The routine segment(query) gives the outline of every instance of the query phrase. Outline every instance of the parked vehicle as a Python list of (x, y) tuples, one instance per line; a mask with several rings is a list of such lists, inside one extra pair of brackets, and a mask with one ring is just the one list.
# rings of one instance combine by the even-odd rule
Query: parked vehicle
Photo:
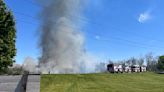
[(125, 66), (124, 68), (124, 72), (127, 72), (128, 73), (132, 71), (130, 66)]
[(146, 66), (142, 65), (144, 66), (140, 66), (140, 72), (146, 72)]
[(146, 66), (142, 65), (144, 66), (135, 65), (129, 66), (127, 65), (123, 67), (122, 65), (116, 64), (108, 64), (107, 67), (107, 71), (111, 73), (120, 73), (118, 72), (123, 73), (124, 72), (128, 73), (133, 72), (146, 72)]
[(108, 64), (107, 66), (107, 70), (112, 73), (120, 73), (118, 72), (123, 73), (123, 69), (122, 65), (112, 64)]
[(140, 72), (140, 66), (138, 65), (133, 65), (131, 66), (132, 72)]

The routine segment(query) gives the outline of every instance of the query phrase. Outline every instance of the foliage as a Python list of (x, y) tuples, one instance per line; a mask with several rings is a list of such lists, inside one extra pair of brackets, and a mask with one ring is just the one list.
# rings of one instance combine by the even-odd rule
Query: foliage
[(9, 69), (10, 71), (8, 72), (11, 72), (7, 74), (16, 75), (20, 75), (24, 73), (24, 71), (22, 67), (17, 68), (16, 66), (15, 68)]
[(8, 68), (1, 72), (0, 71), (0, 75), (6, 74), (9, 75), (20, 75), (24, 73), (26, 71), (21, 67), (15, 67), (13, 68)]
[(160, 56), (158, 60), (158, 65), (157, 66), (159, 70), (164, 71), (164, 55), (162, 56)]
[(0, 72), (5, 72), (8, 67), (8, 66), (12, 66), (13, 62), (15, 62), (14, 58), (16, 54), (16, 50), (15, 43), (16, 35), (15, 22), (11, 11), (7, 9), (5, 4), (3, 0), (0, 0)]
[(137, 63), (137, 59), (133, 57), (134, 58), (131, 58), (132, 65), (136, 65)]
[(142, 66), (144, 63), (144, 59), (145, 58), (141, 57), (137, 60), (138, 65)]
[(164, 92), (164, 75), (154, 74), (156, 73), (152, 73), (146, 72), (148, 73), (135, 73), (127, 74), (129, 73), (121, 74), (110, 74), (106, 73), (96, 74), (65, 74), (47, 75), (42, 75), (41, 78), (41, 87), (40, 92)]
[(150, 71), (156, 71), (157, 69), (157, 60), (153, 55), (153, 53), (148, 53), (148, 55), (147, 53), (145, 57), (146, 57), (147, 66), (147, 70)]
[[(159, 61), (161, 62), (159, 62), (157, 57), (153, 56), (153, 53), (149, 52), (151, 53), (146, 54), (145, 57), (141, 56), (137, 58), (136, 57), (132, 57), (126, 60), (121, 60), (118, 62), (116, 63), (119, 64), (120, 64), (124, 66), (128, 65), (129, 66), (136, 65), (140, 65), (141, 66), (145, 64), (147, 64), (147, 71), (151, 71), (156, 72), (157, 70), (157, 62), (158, 64), (158, 68), (161, 67), (162, 67), (162, 70), (163, 68), (162, 65), (163, 67), (163, 62)], [(109, 64), (113, 63), (115, 61), (109, 60)]]

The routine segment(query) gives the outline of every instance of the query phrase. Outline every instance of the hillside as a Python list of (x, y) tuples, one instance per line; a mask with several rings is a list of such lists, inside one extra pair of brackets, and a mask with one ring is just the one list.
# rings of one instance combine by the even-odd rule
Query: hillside
[(103, 73), (99, 74), (66, 74), (42, 75), (41, 78), (41, 92), (164, 92), (164, 75), (157, 74), (153, 73), (143, 73), (119, 74), (110, 74)]

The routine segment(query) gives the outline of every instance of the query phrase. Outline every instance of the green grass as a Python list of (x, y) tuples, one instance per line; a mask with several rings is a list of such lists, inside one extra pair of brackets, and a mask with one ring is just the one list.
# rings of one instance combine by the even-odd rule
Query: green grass
[(153, 73), (140, 73), (122, 74), (115, 74), (102, 73), (98, 74), (66, 74), (42, 75), (41, 78), (41, 92), (164, 92), (164, 75), (157, 74)]

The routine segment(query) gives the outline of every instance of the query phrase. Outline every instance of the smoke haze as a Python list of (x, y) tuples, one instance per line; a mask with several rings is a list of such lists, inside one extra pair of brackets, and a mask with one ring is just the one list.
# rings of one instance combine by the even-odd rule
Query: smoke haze
[(30, 73), (34, 73), (38, 72), (37, 69), (36, 65), (37, 66), (36, 60), (34, 58), (30, 57), (26, 57), (22, 65), (23, 69), (30, 72)]
[(48, 2), (46, 7), (43, 8), (41, 12), (41, 19), (42, 25), (40, 29), (41, 38), (40, 39), (41, 56), (39, 66), (40, 64), (41, 71), (44, 73), (78, 73), (82, 72), (84, 67), (85, 67), (85, 63), (84, 56), (85, 58), (84, 39), (85, 41), (83, 34), (81, 33), (80, 26), (80, 22), (82, 17), (82, 10), (84, 6), (84, 0), (47, 0), (42, 3), (42, 2), (43, 1), (39, 0), (41, 4)]

